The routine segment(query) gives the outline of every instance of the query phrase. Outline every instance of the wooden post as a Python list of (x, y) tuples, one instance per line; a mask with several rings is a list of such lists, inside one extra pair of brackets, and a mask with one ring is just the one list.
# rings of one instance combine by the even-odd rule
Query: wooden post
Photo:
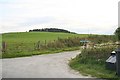
[(6, 42), (4, 40), (2, 43), (2, 52), (6, 52), (7, 46)]
[(38, 41), (37, 48), (39, 50), (41, 45), (40, 41)]

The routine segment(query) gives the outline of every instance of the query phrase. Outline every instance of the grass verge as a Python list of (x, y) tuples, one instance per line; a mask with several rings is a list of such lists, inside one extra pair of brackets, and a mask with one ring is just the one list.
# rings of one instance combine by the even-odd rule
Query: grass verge
[(116, 48), (113, 47), (106, 47), (102, 48), (90, 49), (82, 50), (81, 54), (80, 54), (75, 58), (71, 60), (69, 64), (71, 68), (76, 70), (83, 74), (84, 75), (90, 75), (94, 77), (101, 78), (105, 78), (109, 80), (120, 80), (120, 77), (116, 76), (116, 72), (114, 71), (113, 71), (106, 69), (105, 64), (105, 60), (110, 56), (110, 52)]
[(65, 51), (70, 51), (79, 50), (81, 48), (77, 47), (71, 47), (69, 48), (54, 49), (44, 50), (37, 51), (25, 52), (11, 53), (5, 53), (1, 55), (0, 53), (0, 56), (2, 56), (2, 58), (13, 58), (20, 57), (31, 56), (36, 55), (47, 54), (51, 54)]

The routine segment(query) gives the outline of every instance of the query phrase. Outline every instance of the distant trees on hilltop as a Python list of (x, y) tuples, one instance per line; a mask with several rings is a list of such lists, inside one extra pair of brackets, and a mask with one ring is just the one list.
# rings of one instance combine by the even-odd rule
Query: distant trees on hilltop
[(68, 30), (61, 29), (55, 28), (45, 28), (43, 29), (37, 29), (29, 30), (29, 32), (61, 32), (68, 33), (72, 33), (76, 34), (76, 33), (68, 31)]

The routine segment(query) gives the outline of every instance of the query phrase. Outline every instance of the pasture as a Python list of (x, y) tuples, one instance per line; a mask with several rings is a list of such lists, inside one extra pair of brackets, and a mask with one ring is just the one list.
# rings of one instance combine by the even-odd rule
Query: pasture
[(112, 40), (114, 43), (116, 39), (115, 39), (113, 35), (98, 35), (78, 34), (65, 33), (55, 32), (17, 32), (15, 33), (6, 33), (2, 34), (2, 37), (0, 37), (2, 42), (5, 42), (6, 46), (5, 44), (5, 50), (3, 51), (6, 51), (2, 53), (2, 55), (0, 54), (3, 58), (9, 58), (20, 57), (36, 55), (44, 54), (53, 53), (64, 51), (67, 51), (76, 50), (80, 48), (80, 42), (78, 42), (82, 39), (88, 39), (96, 44), (104, 43), (108, 42)]
[[(84, 38), (88, 36), (87, 34), (75, 34), (65, 33), (61, 33), (55, 32), (57, 33), (53, 32), (17, 32), (15, 33), (8, 33), (2, 34), (2, 42), (3, 40), (6, 44), (6, 51), (7, 52), (3, 53), (3, 58), (10, 57), (8, 58), (12, 57), (16, 57), (29, 56), (35, 54), (35, 55), (38, 54), (42, 54), (46, 53), (53, 52), (53, 51), (48, 50), (42, 51), (44, 50), (40, 51), (36, 51), (34, 50), (35, 42), (36, 44), (39, 40), (41, 43), (46, 43), (59, 39), (57, 38), (61, 38), (65, 39), (63, 38), (73, 37), (77, 37)], [(62, 51), (62, 50), (57, 50), (54, 52), (57, 52)], [(70, 50), (67, 48), (65, 49), (64, 50)], [(74, 48), (72, 49), (71, 47), (72, 51)]]

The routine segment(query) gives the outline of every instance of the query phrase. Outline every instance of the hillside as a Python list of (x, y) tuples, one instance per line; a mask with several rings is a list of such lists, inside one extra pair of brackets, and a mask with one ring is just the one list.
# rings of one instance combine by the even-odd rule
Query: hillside
[[(35, 43), (36, 45), (39, 41), (40, 43), (41, 44), (49, 43), (51, 42), (58, 39), (58, 38), (65, 39), (63, 38), (74, 37), (81, 37), (81, 38), (89, 36), (86, 34), (75, 34), (65, 33), (55, 32), (57, 33), (51, 32), (18, 32), (16, 33), (8, 33), (2, 34), (2, 41), (6, 43), (6, 51), (3, 55), (3, 57), (11, 57), (15, 56), (13, 57), (20, 56), (25, 56), (30, 55), (28, 56), (35, 54), (40, 54), (49, 53), (49, 50), (48, 49), (44, 51), (47, 51), (45, 52), (42, 50), (38, 51), (40, 50), (35, 51), (37, 50), (34, 50), (35, 46)], [(50, 52), (53, 52), (53, 50), (50, 50)], [(56, 51), (60, 52), (57, 50), (56, 50)]]
[(19, 43), (17, 42), (24, 43), (33, 43), (39, 41), (43, 41), (44, 43), (45, 39), (47, 41), (52, 41), (57, 39), (58, 37), (61, 38), (76, 37), (74, 36), (79, 37), (86, 37), (89, 35), (85, 34), (76, 34), (62, 33), (58, 32), (60, 33), (56, 32), (57, 33), (51, 32), (18, 32), (16, 33), (6, 33), (2, 35), (3, 40), (2, 38), (2, 40), (6, 42), (11, 44), (14, 43)]
[(113, 35), (112, 36), (110, 35), (96, 35), (80, 34), (63, 33), (59, 32), (18, 32), (14, 33), (6, 33), (2, 34), (2, 42), (3, 42), (6, 44), (4, 45), (5, 49), (3, 53), (3, 57), (7, 58), (10, 57), (16, 57), (29, 56), (42, 54), (58, 52), (69, 50), (72, 50), (79, 49), (80, 45), (83, 45), (80, 42), (80, 40), (87, 39), (96, 44), (103, 43), (111, 41), (115, 42), (116, 39), (115, 39)]

